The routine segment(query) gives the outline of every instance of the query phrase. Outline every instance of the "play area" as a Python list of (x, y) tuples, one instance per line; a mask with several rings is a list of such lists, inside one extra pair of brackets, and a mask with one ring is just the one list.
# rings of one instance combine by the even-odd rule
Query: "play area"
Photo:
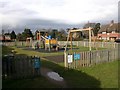
[[(107, 44), (106, 44), (97, 43), (102, 46), (98, 47), (96, 43), (92, 29), (93, 28), (86, 28), (88, 29), (83, 29), (69, 30), (67, 38), (67, 41), (59, 41), (51, 36), (46, 32), (42, 31), (37, 32), (37, 36), (36, 40), (34, 40), (30, 37), (26, 38), (26, 42), (16, 42), (14, 46), (13, 42), (10, 47), (10, 43), (6, 44), (3, 45), (3, 55), (4, 59), (3, 64), (3, 73), (2, 78), (3, 76), (4, 82), (3, 87), (13, 87), (11, 88), (17, 87), (18, 89), (19, 85), (22, 85), (21, 88), (28, 87), (36, 88), (57, 87), (63, 87), (61, 88), (72, 87), (70, 88), (78, 87), (82, 88), (86, 87), (91, 88), (89, 87), (95, 88), (104, 87), (109, 87), (109, 86), (113, 87), (117, 87), (119, 85), (115, 84), (117, 83), (116, 75), (118, 75), (116, 72), (117, 72), (117, 68), (118, 52), (118, 48), (113, 47), (119, 45), (117, 44), (108, 44), (109, 45), (111, 46), (111, 49), (105, 48), (103, 48), (103, 45), (107, 46)], [(85, 42), (73, 41), (72, 37), (73, 33), (78, 32), (80, 31), (89, 31), (89, 40), (86, 44)], [(113, 71), (115, 75), (112, 75), (113, 77), (110, 76), (111, 72), (108, 70), (112, 70)], [(109, 82), (113, 79), (113, 83), (110, 86)], [(105, 72), (105, 74), (101, 74), (101, 72)], [(112, 64), (115, 67), (111, 67)], [(18, 80), (18, 83), (16, 83), (16, 80)], [(107, 77), (108, 78), (103, 78), (103, 77)]]
[(53, 38), (49, 35), (48, 34), (47, 32), (43, 31), (39, 31), (39, 33), (38, 31), (36, 35), (38, 35), (36, 37), (38, 38), (36, 40), (32, 40), (32, 38), (27, 38), (26, 41), (26, 46), (31, 47), (31, 48), (36, 50), (39, 49), (43, 50), (44, 48), (44, 51), (50, 51), (48, 52), (53, 51), (58, 51), (59, 47), (57, 40), (58, 39)]
[(92, 49), (92, 46), (91, 41), (94, 45), (94, 47), (97, 51), (97, 45), (95, 45), (96, 38), (94, 36), (93, 30), (90, 26), (89, 28), (83, 29), (75, 29), (75, 30), (73, 29), (69, 30), (68, 33), (67, 40), (64, 44), (60, 45), (57, 40), (57, 38), (54, 38), (50, 35), (48, 35), (48, 32), (44, 31), (38, 31), (36, 35), (36, 40), (34, 40), (30, 37), (29, 36), (26, 40), (26, 46), (30, 48), (28, 49), (32, 49), (41, 51), (46, 52), (44, 51), (49, 52), (55, 51), (57, 52), (62, 50), (62, 51), (66, 52), (67, 50), (71, 50), (71, 51), (75, 49), (78, 49), (79, 46), (76, 47), (78, 48), (74, 48), (77, 46), (73, 45), (73, 44), (72, 40), (73, 41), (72, 37), (73, 39), (73, 34), (81, 31), (88, 31), (89, 33), (89, 41), (88, 41), (89, 43), (88, 48), (89, 46), (89, 51), (93, 50)]

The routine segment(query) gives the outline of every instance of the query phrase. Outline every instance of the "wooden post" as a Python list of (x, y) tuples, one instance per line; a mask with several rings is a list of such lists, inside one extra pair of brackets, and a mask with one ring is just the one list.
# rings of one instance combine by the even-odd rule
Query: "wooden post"
[(91, 51), (91, 28), (89, 26), (89, 51)]
[(72, 50), (72, 33), (70, 33), (70, 37), (71, 45), (71, 52)]
[(69, 30), (67, 40), (65, 48), (65, 53), (66, 51), (68, 42), (69, 40), (70, 32)]
[(64, 52), (64, 65), (66, 69), (67, 67), (67, 63), (66, 52)]
[(49, 52), (51, 47), (50, 39), (49, 42)]

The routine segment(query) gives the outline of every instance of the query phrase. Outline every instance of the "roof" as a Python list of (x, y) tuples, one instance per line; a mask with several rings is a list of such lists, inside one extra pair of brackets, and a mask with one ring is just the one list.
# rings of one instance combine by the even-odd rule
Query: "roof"
[[(113, 31), (118, 32), (119, 32), (120, 28), (118, 28), (120, 27), (120, 23), (112, 23), (114, 24), (110, 24), (102, 25), (98, 33), (105, 32), (109, 32), (109, 33)], [(119, 27), (117, 26), (119, 25)]]

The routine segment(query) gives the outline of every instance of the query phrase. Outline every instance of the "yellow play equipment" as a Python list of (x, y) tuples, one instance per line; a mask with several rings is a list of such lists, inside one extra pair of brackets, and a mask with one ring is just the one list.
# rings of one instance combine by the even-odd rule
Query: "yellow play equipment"
[(49, 49), (50, 52), (51, 50), (52, 49), (58, 51), (58, 44), (57, 39), (51, 38), (53, 39), (49, 39), (45, 38), (45, 50)]
[(49, 36), (47, 32), (40, 32), (40, 30), (37, 34), (37, 41), (42, 41), (45, 49), (45, 50), (49, 49), (47, 50), (51, 51), (51, 49), (58, 51), (58, 44), (57, 39), (51, 38), (50, 34)]

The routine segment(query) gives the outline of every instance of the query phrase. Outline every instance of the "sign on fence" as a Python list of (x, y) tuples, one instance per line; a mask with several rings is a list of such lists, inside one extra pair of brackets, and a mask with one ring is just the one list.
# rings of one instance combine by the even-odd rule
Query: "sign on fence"
[(74, 60), (80, 60), (80, 54), (74, 54)]
[(68, 63), (72, 63), (73, 61), (73, 55), (68, 55)]

